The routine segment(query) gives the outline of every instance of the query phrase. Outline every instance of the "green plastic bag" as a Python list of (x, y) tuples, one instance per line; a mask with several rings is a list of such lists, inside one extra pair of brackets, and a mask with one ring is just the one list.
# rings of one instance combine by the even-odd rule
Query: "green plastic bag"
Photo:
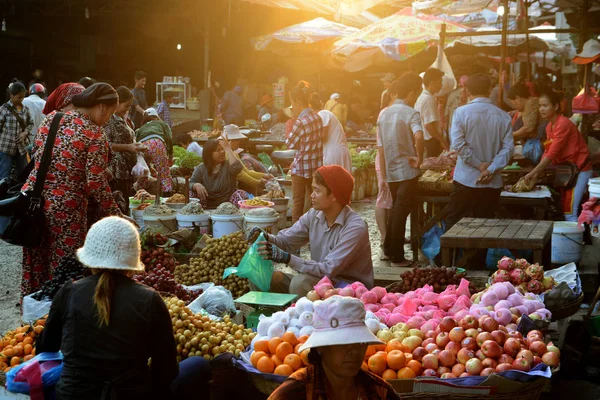
[(267, 241), (262, 233), (247, 251), (237, 267), (231, 267), (224, 270), (223, 279), (225, 279), (230, 275), (235, 274), (240, 277), (246, 278), (256, 286), (263, 292), (268, 292), (270, 289), (271, 280), (273, 272), (273, 262), (269, 260), (264, 260), (258, 252), (258, 245), (260, 242)]

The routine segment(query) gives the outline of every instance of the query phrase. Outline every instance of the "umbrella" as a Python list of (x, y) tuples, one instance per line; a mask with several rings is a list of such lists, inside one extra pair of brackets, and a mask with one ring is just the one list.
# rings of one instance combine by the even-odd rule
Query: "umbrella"
[[(501, 30), (494, 27), (484, 26), (476, 30), (478, 32), (489, 32), (489, 35), (465, 37), (456, 40), (448, 45), (447, 49), (447, 53), (452, 55), (457, 54), (473, 54), (482, 53), (491, 56), (500, 56), (502, 39), (501, 34)], [(527, 47), (526, 41), (527, 39), (525, 34), (507, 34), (507, 46), (509, 50), (509, 55), (519, 54), (526, 51)], [(550, 50), (548, 43), (542, 39), (530, 33), (529, 38), (529, 51), (532, 53), (540, 51), (542, 52)]]
[(311, 11), (331, 15), (337, 14), (348, 15), (357, 15), (372, 7), (388, 1), (389, 0), (242, 0), (244, 1), (272, 7), (285, 8), (296, 10)]
[(304, 50), (314, 50), (321, 51), (324, 46), (311, 46), (320, 41), (322, 45), (327, 43), (331, 44), (331, 41), (343, 37), (350, 35), (359, 31), (359, 29), (351, 27), (322, 18), (317, 18), (303, 23), (290, 26), (270, 34), (265, 35), (252, 39), (253, 44), (255, 49), (261, 51), (268, 50), (281, 55), (300, 52)]
[(428, 15), (413, 15), (411, 8), (407, 8), (368, 26), (356, 33), (339, 40), (334, 44), (332, 54), (335, 60), (342, 65), (345, 70), (352, 72), (358, 71), (375, 64), (388, 62), (391, 60), (402, 61), (426, 49), (438, 41), (441, 25), (445, 23), (447, 32), (466, 31), (467, 28), (459, 24)]

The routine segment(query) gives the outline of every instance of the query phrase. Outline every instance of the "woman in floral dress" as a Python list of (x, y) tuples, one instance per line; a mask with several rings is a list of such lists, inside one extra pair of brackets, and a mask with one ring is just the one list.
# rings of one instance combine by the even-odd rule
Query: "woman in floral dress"
[[(114, 200), (104, 172), (108, 162), (108, 142), (101, 128), (110, 118), (118, 105), (118, 94), (109, 84), (97, 83), (72, 98), (72, 102), (76, 109), (65, 114), (58, 129), (43, 193), (45, 200), (46, 229), (40, 248), (23, 248), (23, 267), (22, 294), (27, 295), (39, 290), (41, 285), (52, 277), (52, 272), (59, 264), (63, 257), (75, 254), (76, 250), (83, 246), (87, 230), (87, 219), (88, 199), (93, 199), (100, 204), (100, 210), (105, 216), (112, 215), (122, 216)], [(22, 190), (33, 189), (49, 129), (55, 112), (47, 116), (38, 131), (34, 145), (36, 167), (30, 175)]]
[(172, 164), (173, 148), (172, 132), (168, 125), (159, 118), (157, 111), (153, 108), (148, 108), (143, 115), (143, 125), (136, 132), (137, 141), (143, 144), (147, 149), (145, 158), (149, 165), (151, 164), (161, 180), (161, 187), (162, 193), (171, 193), (172, 189), (172, 184), (170, 168)]

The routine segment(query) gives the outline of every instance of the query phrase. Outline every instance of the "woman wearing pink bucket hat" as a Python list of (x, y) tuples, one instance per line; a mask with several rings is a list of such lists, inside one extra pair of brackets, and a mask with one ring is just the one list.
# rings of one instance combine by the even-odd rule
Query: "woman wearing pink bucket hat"
[(269, 400), (290, 400), (351, 399), (370, 400), (381, 399), (390, 400), (399, 398), (391, 386), (381, 378), (361, 368), (368, 346), (374, 344), (383, 344), (365, 325), (365, 306), (358, 300), (350, 297), (334, 296), (315, 306), (313, 324), (314, 330), (307, 342), (301, 347), (299, 351), (310, 350), (308, 357), (310, 363), (307, 368), (302, 368), (293, 374), (270, 395)]

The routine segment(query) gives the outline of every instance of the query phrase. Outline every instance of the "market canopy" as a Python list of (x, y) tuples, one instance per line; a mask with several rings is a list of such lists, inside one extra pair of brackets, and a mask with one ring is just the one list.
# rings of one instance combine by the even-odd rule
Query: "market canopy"
[(351, 35), (337, 41), (333, 46), (332, 54), (335, 62), (341, 65), (344, 70), (351, 72), (359, 71), (375, 64), (393, 61), (402, 61), (417, 54), (438, 42), (442, 23), (447, 25), (447, 32), (462, 32), (468, 29), (459, 24), (428, 15), (413, 15), (411, 8), (405, 8), (395, 14), (370, 25)]
[[(322, 18), (318, 18), (282, 29), (270, 34), (251, 39), (255, 49), (259, 51), (269, 50), (277, 54), (284, 55), (292, 53), (310, 51), (330, 51), (331, 41), (356, 33), (359, 29), (351, 27)], [(320, 45), (314, 46), (316, 43), (320, 43)]]
[(347, 15), (357, 15), (373, 7), (390, 0), (242, 0), (244, 1), (271, 7), (286, 8), (294, 10), (310, 11), (332, 15), (338, 14)]

